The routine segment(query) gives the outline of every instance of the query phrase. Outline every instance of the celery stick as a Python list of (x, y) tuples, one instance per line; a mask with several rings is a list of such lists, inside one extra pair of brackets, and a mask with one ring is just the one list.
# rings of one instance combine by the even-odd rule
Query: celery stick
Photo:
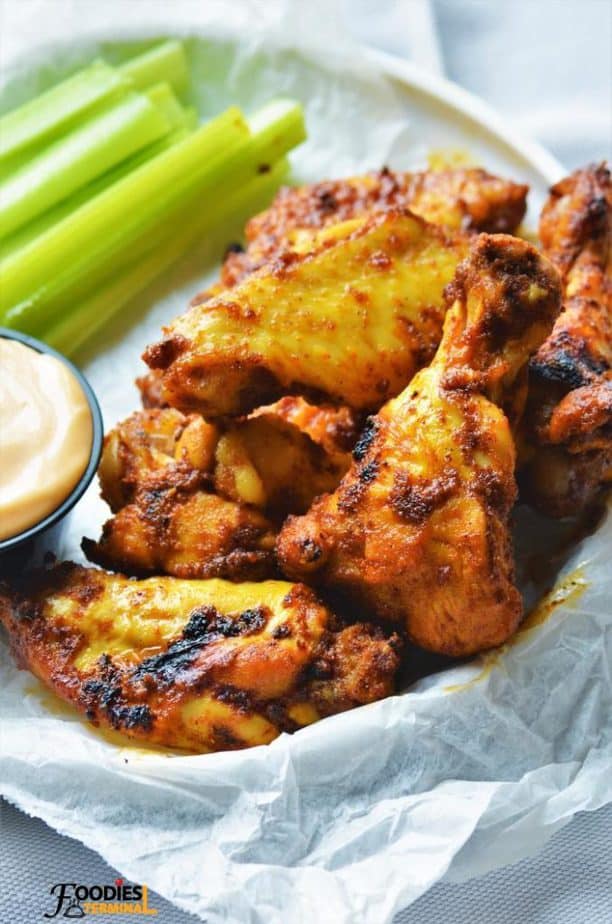
[[(111, 188), (29, 246), (6, 260), (0, 274), (0, 297), (3, 324), (33, 332), (49, 327), (68, 305), (82, 298), (112, 270), (116, 272), (164, 237), (164, 226), (175, 221), (176, 211), (199, 198), (204, 208), (214, 212), (229, 193), (261, 172), (267, 171), (275, 161), (304, 137), (303, 117), (300, 106), (289, 101), (281, 101), (267, 107), (254, 121), (258, 133), (240, 143), (224, 144), (224, 132), (218, 132), (214, 140), (209, 137), (210, 127), (206, 127)], [(201, 143), (204, 131), (207, 144)]]
[(184, 107), (183, 112), (183, 125), (187, 130), (192, 131), (196, 129), (199, 123), (199, 115), (195, 107)]
[(145, 89), (158, 82), (169, 82), (178, 93), (184, 91), (188, 83), (188, 67), (184, 47), (180, 41), (169, 40), (130, 60), (118, 68), (119, 73), (130, 79), (135, 86), (140, 89)]
[(97, 60), (65, 80), (0, 118), (0, 163), (51, 140), (76, 122), (83, 115), (99, 104), (120, 98), (134, 88), (143, 89), (160, 82), (168, 82), (180, 93), (188, 84), (187, 61), (182, 43), (175, 41), (168, 41), (136, 57), (118, 68), (113, 68), (102, 60)]
[[(52, 328), (44, 334), (47, 343), (67, 355), (72, 355), (86, 342), (112, 319), (123, 307), (174, 263), (183, 254), (210, 228), (211, 215), (189, 212), (178, 234), (170, 232), (167, 241), (131, 266), (98, 290)], [(265, 207), (287, 173), (288, 165), (286, 159), (281, 159), (268, 173), (259, 175), (226, 199), (215, 218), (221, 222), (233, 218), (237, 212), (242, 212), (249, 208), (252, 214), (255, 209)]]
[[(163, 111), (163, 106), (171, 103), (171, 99), (164, 99), (156, 106), (146, 94), (131, 93), (116, 105), (88, 120), (45, 149), (0, 185), (0, 237), (4, 237), (64, 199), (151, 142), (169, 132), (170, 124)], [(161, 87), (155, 98), (164, 95)]]
[(44, 141), (48, 142), (97, 104), (120, 98), (130, 92), (132, 85), (122, 74), (99, 60), (44, 93), (0, 118), (0, 163)]
[(63, 201), (4, 239), (0, 241), (0, 262), (31, 245), (34, 240), (40, 237), (51, 228), (58, 224), (78, 209), (137, 168), (173, 145), (185, 139), (197, 126), (197, 113), (193, 109), (185, 108), (182, 115), (182, 124), (160, 139), (148, 145), (76, 192)]
[(166, 81), (153, 85), (144, 92), (148, 98), (158, 111), (162, 114), (171, 127), (176, 127), (184, 123), (186, 110), (178, 100), (170, 85)]
[(185, 139), (130, 173), (23, 249), (5, 259), (0, 270), (0, 312), (3, 319), (18, 327), (22, 312), (40, 314), (44, 322), (47, 302), (54, 295), (62, 302), (68, 293), (83, 294), (85, 286), (95, 286), (107, 268), (111, 270), (114, 257), (121, 262), (127, 244), (139, 239), (149, 228), (161, 222), (183, 192), (192, 193), (198, 189), (202, 173), (215, 175), (230, 151), (243, 147), (242, 140), (248, 136), (248, 128), (239, 110), (233, 107)]

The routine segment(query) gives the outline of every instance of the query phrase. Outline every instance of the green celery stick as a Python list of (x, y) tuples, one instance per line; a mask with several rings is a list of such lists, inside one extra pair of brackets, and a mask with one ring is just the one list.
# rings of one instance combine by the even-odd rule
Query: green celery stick
[(152, 86), (145, 91), (146, 95), (151, 102), (164, 116), (172, 128), (178, 127), (184, 123), (186, 110), (178, 100), (170, 85), (166, 82), (162, 82)]
[(0, 242), (0, 262), (31, 245), (34, 240), (62, 221), (78, 209), (137, 168), (173, 145), (185, 139), (196, 128), (198, 119), (195, 110), (188, 108), (183, 110), (182, 123), (161, 139), (150, 144), (66, 199)]
[(140, 89), (145, 89), (159, 82), (167, 82), (179, 93), (184, 91), (188, 84), (189, 72), (184, 47), (180, 41), (169, 40), (130, 60), (118, 68), (119, 73), (132, 81), (133, 85)]
[(51, 140), (98, 104), (120, 99), (132, 89), (132, 83), (119, 72), (102, 61), (98, 60), (42, 94), (0, 118), (0, 164), (18, 154), (22, 155), (34, 146)]
[(44, 319), (46, 301), (53, 295), (64, 296), (75, 283), (94, 286), (107, 269), (112, 268), (113, 257), (121, 260), (127, 244), (139, 239), (150, 227), (162, 222), (179, 197), (179, 193), (197, 191), (202, 172), (214, 172), (234, 148), (242, 148), (243, 139), (248, 137), (248, 127), (239, 110), (232, 106), (224, 113), (183, 140), (127, 175), (20, 251), (4, 259), (0, 271), (0, 311), (3, 318), (18, 321), (23, 308), (28, 314), (40, 305)]
[(147, 94), (132, 93), (123, 98), (118, 104), (89, 119), (49, 146), (0, 184), (0, 237), (4, 237), (30, 221), (150, 143), (166, 134), (170, 129), (170, 123), (164, 112), (164, 107), (171, 104), (171, 90), (166, 100), (163, 85), (155, 95), (154, 102)]
[[(174, 263), (209, 230), (211, 215), (189, 211), (178, 234), (170, 233), (166, 241), (143, 258), (125, 270), (86, 299), (44, 335), (46, 342), (63, 353), (72, 356), (136, 296)], [(260, 175), (238, 190), (222, 204), (220, 212), (213, 217), (221, 223), (235, 217), (236, 213), (248, 210), (252, 213), (268, 204), (272, 195), (286, 176), (288, 169), (288, 162), (283, 157), (268, 173)]]
[(183, 117), (182, 126), (186, 131), (191, 132), (197, 128), (199, 124), (199, 116), (195, 107), (183, 107)]
[(33, 149), (57, 137), (95, 107), (117, 100), (134, 88), (145, 89), (164, 80), (180, 93), (188, 84), (188, 68), (184, 48), (179, 41), (167, 41), (115, 68), (100, 59), (31, 100), (0, 118), (0, 166), (10, 160), (15, 166), (17, 154), (26, 155)]
[(219, 146), (217, 137), (204, 148), (201, 142), (203, 129), (112, 187), (87, 206), (5, 261), (0, 276), (0, 296), (3, 324), (33, 332), (50, 327), (69, 305), (81, 299), (111, 271), (117, 272), (162, 239), (166, 226), (173, 223), (186, 205), (200, 201), (198, 206), (214, 214), (225, 197), (257, 175), (270, 169), (274, 162), (304, 138), (303, 116), (300, 106), (287, 100), (269, 105), (254, 121), (257, 132), (241, 142)]

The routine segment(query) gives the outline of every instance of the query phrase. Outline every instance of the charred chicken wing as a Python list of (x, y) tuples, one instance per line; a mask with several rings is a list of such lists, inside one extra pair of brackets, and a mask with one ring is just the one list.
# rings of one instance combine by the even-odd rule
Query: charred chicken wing
[(163, 341), (147, 349), (144, 357), (151, 367), (163, 370), (164, 399), (171, 405), (185, 411), (197, 410), (208, 418), (240, 415), (288, 393), (313, 394), (360, 411), (376, 408), (408, 383), (414, 372), (431, 358), (439, 341), (444, 313), (443, 291), (467, 249), (465, 240), (406, 212), (387, 212), (338, 226), (312, 252), (283, 259), (248, 276), (241, 284), (194, 307), (168, 327)]
[[(330, 404), (312, 405), (300, 396), (285, 396), (272, 404), (261, 407), (253, 411), (250, 417), (272, 414), (296, 427), (324, 449), (327, 455), (346, 470), (350, 462), (349, 454), (356, 441), (360, 428), (361, 417), (345, 406), (338, 407)], [(135, 380), (141, 395), (142, 406), (146, 409), (168, 407), (163, 400), (163, 389), (162, 376), (157, 372), (151, 371)]]
[(331, 454), (286, 419), (269, 412), (248, 419), (228, 423), (222, 430), (209, 424), (199, 415), (186, 416), (172, 408), (145, 410), (132, 415), (107, 435), (99, 471), (102, 495), (116, 515), (105, 524), (100, 542), (84, 541), (83, 547), (89, 559), (103, 566), (133, 574), (166, 573), (181, 577), (222, 577), (234, 580), (261, 578), (273, 574), (275, 525), (290, 512), (304, 512), (316, 495), (335, 488), (351, 462), (348, 452)]
[(545, 512), (554, 516), (574, 515), (586, 506), (603, 484), (612, 482), (612, 180), (608, 169), (602, 165), (579, 170), (554, 186), (541, 215), (540, 235), (544, 251), (560, 271), (563, 279), (564, 295), (563, 309), (550, 335), (530, 363), (529, 378), (529, 399), (524, 429), (528, 462), (523, 481), (528, 497)]
[(198, 752), (241, 748), (268, 743), (283, 731), (290, 732), (326, 716), (391, 694), (398, 661), (396, 636), (386, 640), (381, 631), (363, 623), (343, 628), (307, 587), (279, 581), (236, 585), (219, 580), (187, 581), (165, 577), (137, 581), (68, 563), (30, 579), (27, 595), (0, 586), (0, 618), (7, 629), (17, 661), (95, 724), (146, 742)]
[(214, 494), (212, 475), (219, 432), (197, 415), (186, 417), (174, 409), (152, 410), (135, 413), (106, 436), (99, 472), (102, 495), (115, 515), (105, 524), (99, 542), (83, 539), (83, 549), (89, 559), (103, 566), (139, 575), (163, 572), (184, 578), (222, 577), (233, 580), (259, 579), (273, 573), (275, 528), (260, 511)]
[(428, 221), (451, 229), (513, 233), (518, 227), (525, 213), (528, 187), (498, 178), (477, 167), (412, 173), (394, 172), (387, 169), (347, 179), (321, 182), (297, 188), (287, 187), (280, 190), (270, 208), (250, 220), (246, 227), (247, 247), (245, 252), (233, 251), (228, 254), (224, 263), (221, 277), (223, 285), (231, 287), (255, 269), (276, 258), (283, 250), (291, 249), (313, 230), (391, 208), (408, 208)]
[(320, 442), (315, 442), (305, 431), (273, 411), (261, 409), (256, 415), (226, 425), (217, 445), (213, 478), (217, 493), (239, 503), (250, 504), (262, 509), (275, 521), (281, 521), (289, 512), (306, 512), (315, 496), (335, 488), (350, 465), (350, 453), (328, 452)]
[(507, 404), (521, 370), (549, 332), (560, 305), (560, 284), (557, 272), (532, 246), (514, 237), (480, 235), (447, 293), (449, 304), (442, 341), (432, 365), (420, 371), (405, 390), (370, 419), (354, 450), (354, 463), (336, 491), (315, 501), (307, 515), (289, 518), (280, 535), (277, 552), (285, 574), (335, 589), (367, 608), (380, 619), (402, 623), (413, 641), (428, 649), (450, 655), (467, 655), (500, 644), (514, 631), (521, 616), (521, 599), (513, 580), (513, 560), (507, 519), (515, 498), (515, 447), (508, 421), (501, 408)]

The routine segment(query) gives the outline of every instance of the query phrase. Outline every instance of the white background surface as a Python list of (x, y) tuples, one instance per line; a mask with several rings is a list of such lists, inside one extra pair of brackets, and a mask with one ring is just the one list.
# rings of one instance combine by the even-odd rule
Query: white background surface
[[(487, 100), (548, 146), (569, 167), (610, 154), (612, 142), (610, 91), (612, 27), (612, 5), (606, 0), (515, 0), (511, 3), (488, 0), (436, 0), (429, 6), (416, 0), (393, 0), (383, 3), (370, 0), (338, 0), (348, 28), (361, 39), (396, 54), (404, 53), (424, 66), (439, 70)], [(611, 853), (612, 833), (612, 808), (576, 821), (556, 837), (540, 857), (463, 886), (440, 885), (398, 918), (398, 922), (487, 922), (491, 921), (584, 922), (591, 924), (612, 919)], [(108, 867), (93, 853), (53, 833), (43, 825), (7, 808), (3, 812), (2, 884), (0, 892), (7, 907), (0, 907), (0, 921), (31, 922), (41, 918), (51, 878), (76, 876), (85, 881), (110, 881)], [(195, 920), (159, 901), (158, 921), (170, 924)], [(84, 11), (92, 0), (79, 0)], [(329, 9), (331, 0), (320, 6)]]

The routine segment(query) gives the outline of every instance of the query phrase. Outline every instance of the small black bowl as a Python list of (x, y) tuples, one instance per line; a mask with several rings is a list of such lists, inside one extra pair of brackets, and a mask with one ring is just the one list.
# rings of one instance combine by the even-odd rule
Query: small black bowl
[(51, 513), (38, 523), (16, 535), (0, 541), (0, 574), (6, 577), (17, 576), (27, 569), (43, 565), (50, 555), (56, 554), (63, 533), (69, 521), (69, 514), (82, 496), (91, 482), (97, 470), (102, 450), (104, 431), (102, 415), (97, 399), (90, 385), (78, 369), (64, 356), (44, 343), (18, 331), (0, 327), (0, 338), (17, 341), (39, 352), (53, 356), (64, 364), (72, 373), (79, 383), (86, 397), (91, 412), (93, 437), (89, 462), (80, 479), (65, 500)]

